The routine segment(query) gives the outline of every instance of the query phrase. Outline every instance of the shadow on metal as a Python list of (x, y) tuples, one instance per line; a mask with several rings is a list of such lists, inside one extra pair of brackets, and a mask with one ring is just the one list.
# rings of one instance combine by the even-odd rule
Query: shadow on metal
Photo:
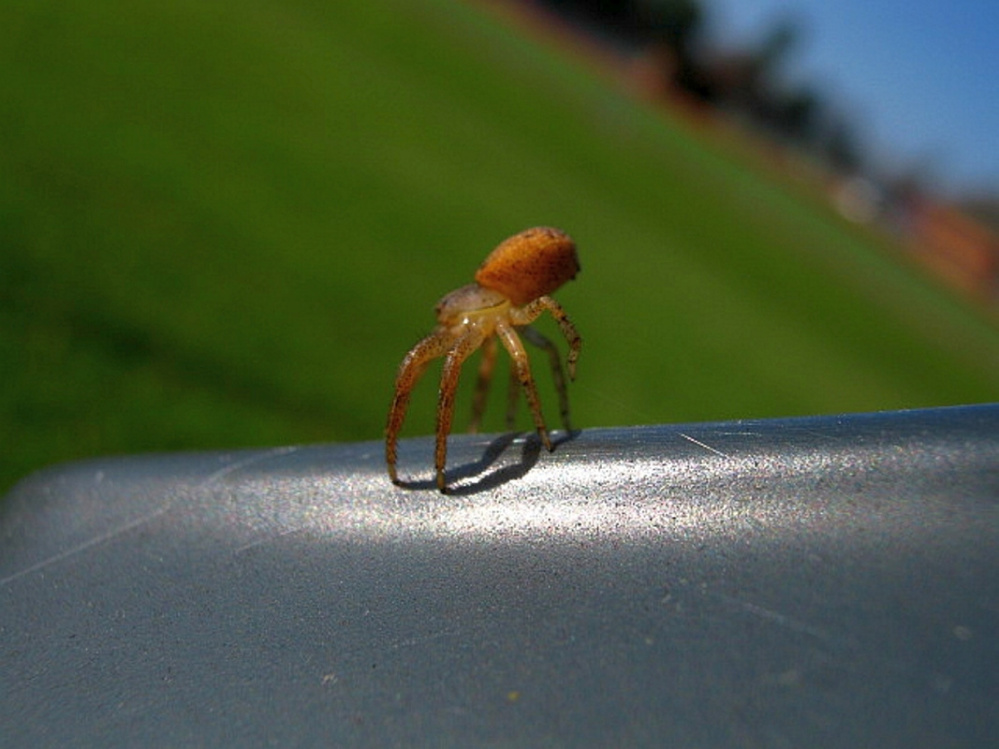
[(581, 431), (547, 454), (532, 435), (454, 437), (449, 448), (448, 496), (432, 488), (432, 438), (405, 440), (400, 445), (401, 488), (385, 477), (382, 443), (106, 459), (56, 467), (27, 478), (0, 503), (0, 712), (5, 746), (386, 745), (985, 746), (999, 738), (999, 405), (889, 413)]

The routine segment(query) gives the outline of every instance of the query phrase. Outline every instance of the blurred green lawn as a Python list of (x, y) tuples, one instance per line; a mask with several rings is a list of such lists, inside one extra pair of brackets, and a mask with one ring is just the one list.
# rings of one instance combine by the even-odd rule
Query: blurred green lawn
[[(0, 354), (0, 491), (30, 470), (58, 460), (100, 454), (380, 438), (396, 366), (407, 348), (432, 327), (435, 300), (466, 282), (489, 250), (508, 235), (537, 223), (563, 227), (579, 242), (583, 273), (557, 295), (585, 337), (578, 379), (571, 392), (575, 423), (590, 426), (888, 409), (984, 401), (996, 398), (999, 334), (970, 307), (891, 257), (872, 237), (840, 220), (821, 203), (703, 136), (693, 136), (655, 107), (633, 101), (572, 56), (540, 46), (476, 5), (449, 0), (382, 2), (116, 0), (10, 1), (0, 8)], [(413, 401), (406, 435), (432, 431), (435, 389), (431, 373)], [(558, 420), (546, 371), (537, 367), (550, 422)], [(502, 429), (504, 387), (499, 387), (487, 428)]]

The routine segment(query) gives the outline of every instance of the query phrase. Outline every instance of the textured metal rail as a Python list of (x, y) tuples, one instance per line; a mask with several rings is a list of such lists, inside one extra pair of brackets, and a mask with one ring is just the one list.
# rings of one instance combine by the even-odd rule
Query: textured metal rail
[(625, 746), (985, 746), (999, 738), (999, 405), (921, 411), (582, 431), (547, 453), (524, 435), (454, 437), (449, 455), (451, 495), (433, 490), (431, 439), (402, 441), (399, 471), (413, 482), (402, 489), (388, 484), (380, 443), (97, 460), (57, 467), (26, 479), (0, 503), (0, 715), (6, 746), (508, 745)]

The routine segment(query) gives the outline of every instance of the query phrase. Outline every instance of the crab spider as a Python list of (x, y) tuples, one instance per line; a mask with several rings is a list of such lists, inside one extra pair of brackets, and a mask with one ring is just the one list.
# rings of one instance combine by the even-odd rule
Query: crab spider
[(443, 297), (436, 306), (437, 327), (406, 354), (399, 368), (386, 428), (386, 461), (390, 479), (397, 484), (397, 441), (414, 385), (433, 359), (444, 357), (437, 409), (435, 463), (437, 488), (446, 492), (445, 473), (447, 441), (453, 419), (454, 401), (462, 363), (477, 349), (484, 349), (473, 405), (472, 431), (479, 425), (496, 357), (498, 339), (513, 361), (508, 423), (512, 420), (518, 384), (523, 388), (540, 440), (548, 451), (554, 450), (540, 408), (538, 395), (521, 335), (548, 354), (560, 400), (561, 414), (566, 429), (571, 431), (565, 383), (557, 349), (549, 340), (528, 326), (547, 310), (554, 317), (569, 345), (567, 368), (573, 380), (582, 339), (560, 305), (548, 295), (576, 276), (580, 268), (573, 240), (558, 228), (538, 227), (522, 231), (498, 245), (475, 273), (475, 283), (460, 288)]

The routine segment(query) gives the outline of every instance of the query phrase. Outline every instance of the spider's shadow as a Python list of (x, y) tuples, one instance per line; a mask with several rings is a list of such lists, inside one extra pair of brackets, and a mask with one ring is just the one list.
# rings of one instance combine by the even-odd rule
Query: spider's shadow
[[(503, 453), (524, 433), (520, 432), (511, 432), (499, 436), (488, 444), (480, 459), (446, 471), (447, 495), (466, 496), (493, 489), (506, 483), (522, 478), (536, 463), (543, 448), (541, 442), (536, 433), (531, 433), (524, 439), (521, 449), (520, 459), (514, 463), (498, 468), (492, 468)], [(407, 489), (421, 490), (438, 488), (434, 479), (415, 481), (399, 481), (398, 486)], [(578, 434), (578, 430), (551, 435), (553, 449), (571, 440)]]

